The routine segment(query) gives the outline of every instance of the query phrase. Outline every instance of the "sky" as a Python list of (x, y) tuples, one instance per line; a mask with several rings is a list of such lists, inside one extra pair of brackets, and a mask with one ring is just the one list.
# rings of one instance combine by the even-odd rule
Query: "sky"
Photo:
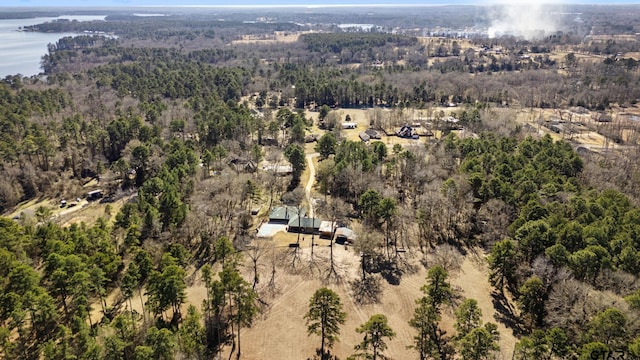
[[(344, 4), (367, 5), (390, 4), (424, 5), (435, 4), (488, 4), (494, 2), (508, 2), (505, 0), (498, 0), (494, 1), (488, 0), (398, 0), (394, 1), (390, 0), (235, 0), (231, 1), (227, 0), (103, 0), (99, 1), (91, 0), (1, 0), (0, 7), (28, 6), (65, 7), (79, 7), (112, 6), (116, 7), (129, 6), (151, 6), (155, 5), (162, 6), (183, 6), (187, 5), (200, 6), (227, 6), (231, 5), (242, 6), (257, 5), (261, 6), (276, 5), (296, 5), (300, 6), (317, 4), (318, 5), (340, 5)], [(562, 2), (567, 3), (618, 4), (640, 4), (640, 0), (569, 0)], [(532, 1), (516, 0), (508, 3), (528, 2)], [(550, 0), (551, 3), (558, 3), (558, 0)], [(534, 3), (539, 1), (533, 0)]]

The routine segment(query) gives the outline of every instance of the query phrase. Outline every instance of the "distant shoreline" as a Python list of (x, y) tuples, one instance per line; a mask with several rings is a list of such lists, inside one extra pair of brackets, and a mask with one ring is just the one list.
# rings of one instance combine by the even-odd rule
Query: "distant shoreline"
[[(31, 17), (19, 17), (15, 19), (59, 15), (63, 12), (78, 15), (91, 15), (98, 11), (115, 12), (119, 13), (139, 10), (162, 9), (209, 9), (232, 10), (273, 9), (337, 9), (354, 8), (358, 9), (369, 8), (410, 8), (453, 7), (468, 6), (473, 7), (516, 6), (525, 4), (503, 0), (479, 0), (473, 1), (459, 0), (446, 3), (441, 2), (435, 3), (352, 3), (344, 4), (336, 3), (286, 4), (235, 4), (231, 5), (221, 4), (153, 4), (118, 4), (97, 6), (78, 4), (56, 5), (0, 5), (0, 16), (9, 13), (21, 13), (25, 15), (30, 12), (37, 14)], [(611, 1), (602, 0), (580, 1), (566, 1), (561, 3), (553, 0), (542, 1), (542, 4), (550, 6), (640, 6), (640, 0), (626, 1), (615, 0)], [(70, 10), (71, 6), (75, 10)]]

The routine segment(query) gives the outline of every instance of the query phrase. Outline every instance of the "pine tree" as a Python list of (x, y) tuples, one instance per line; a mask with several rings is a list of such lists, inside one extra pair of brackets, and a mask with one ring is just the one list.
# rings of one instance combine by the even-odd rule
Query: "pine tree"
[(387, 347), (385, 340), (384, 338), (393, 339), (396, 335), (392, 328), (388, 325), (388, 321), (386, 316), (382, 314), (375, 314), (365, 323), (355, 330), (359, 333), (364, 333), (364, 337), (362, 342), (355, 346), (355, 350), (363, 352), (355, 356), (364, 356), (368, 359), (376, 360)]
[(325, 342), (330, 349), (333, 344), (338, 338), (340, 325), (344, 324), (346, 317), (346, 313), (342, 311), (342, 306), (339, 296), (333, 291), (325, 287), (316, 291), (310, 300), (309, 305), (309, 310), (305, 316), (307, 327), (307, 331), (309, 335), (314, 334), (321, 336), (321, 358), (325, 358)]

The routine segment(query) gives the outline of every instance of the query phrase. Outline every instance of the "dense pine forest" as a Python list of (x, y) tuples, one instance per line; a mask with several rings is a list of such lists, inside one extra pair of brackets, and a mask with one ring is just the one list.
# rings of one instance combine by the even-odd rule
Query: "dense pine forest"
[[(295, 11), (170, 13), (166, 16), (135, 16), (124, 10), (110, 10), (105, 21), (58, 21), (27, 27), (23, 31), (79, 33), (50, 44), (39, 76), (8, 75), (0, 81), (0, 228), (0, 359), (269, 359), (273, 358), (344, 359), (412, 358), (423, 359), (599, 359), (640, 357), (640, 198), (637, 121), (640, 117), (639, 24), (636, 6), (577, 7), (563, 17), (565, 26), (541, 37), (504, 36), (491, 38), (477, 28), (490, 25), (483, 9), (447, 6), (437, 9), (331, 13), (329, 9), (299, 13)], [(279, 207), (297, 214), (280, 233), (263, 239), (257, 235)], [(349, 228), (356, 236), (338, 241), (336, 228)], [(330, 224), (329, 237), (314, 228), (321, 218)], [(24, 12), (2, 13), (0, 19), (28, 17)], [(260, 345), (266, 335), (274, 336), (271, 345)]]

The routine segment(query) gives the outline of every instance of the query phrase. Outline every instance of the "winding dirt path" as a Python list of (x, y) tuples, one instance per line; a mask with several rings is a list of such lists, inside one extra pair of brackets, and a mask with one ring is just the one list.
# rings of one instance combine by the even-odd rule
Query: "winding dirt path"
[(319, 153), (315, 152), (316, 153), (307, 154), (305, 158), (307, 162), (309, 170), (309, 179), (305, 187), (305, 192), (308, 204), (309, 204), (309, 210), (308, 217), (313, 218), (314, 216), (314, 207), (311, 195), (311, 191), (315, 180), (315, 174), (316, 174), (314, 165), (313, 158), (319, 156)]

